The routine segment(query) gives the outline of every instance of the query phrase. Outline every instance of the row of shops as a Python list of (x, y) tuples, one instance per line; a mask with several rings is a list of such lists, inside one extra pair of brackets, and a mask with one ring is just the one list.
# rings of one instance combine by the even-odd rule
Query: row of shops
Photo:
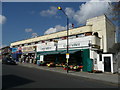
[(11, 55), (11, 48), (8, 46), (5, 47), (0, 49), (0, 59), (4, 60), (10, 57)]
[[(67, 33), (66, 30), (64, 31), (59, 32), (51, 34), (28, 39), (14, 42), (10, 45), (12, 49), (11, 48), (12, 52), (11, 55), (13, 59), (14, 59), (17, 61), (29, 63), (33, 63), (37, 64), (44, 63), (52, 63), (64, 65), (67, 62), (69, 62), (69, 65), (73, 65), (72, 64), (81, 66), (84, 72), (85, 71), (86, 72), (96, 70), (104, 72), (111, 72), (113, 73), (115, 71), (113, 67), (116, 66), (117, 62), (116, 64), (117, 61), (113, 60), (113, 54), (111, 54), (110, 55), (109, 50), (115, 43), (115, 33), (112, 33), (115, 31), (115, 27), (104, 14), (101, 16), (95, 17), (87, 20), (86, 25), (81, 27), (70, 29), (69, 31), (68, 42), (69, 40), (68, 46), (69, 52), (67, 52), (67, 40), (66, 42), (67, 36), (66, 38)], [(54, 40), (59, 40), (56, 42), (54, 42)], [(117, 66), (116, 69), (117, 71)]]
[[(99, 50), (99, 43), (96, 43), (96, 45), (90, 46), (90, 43), (94, 44), (92, 38), (95, 38), (95, 36), (88, 36), (86, 37), (82, 37), (82, 39), (80, 38), (69, 39), (69, 56), (68, 62), (69, 60), (69, 65), (78, 65), (83, 67), (83, 71), (88, 72), (90, 72), (94, 70), (104, 71), (113, 72), (113, 67), (112, 56), (109, 55), (104, 58), (103, 56), (104, 56)], [(16, 61), (29, 63), (33, 63), (37, 64), (45, 62), (46, 63), (53, 63), (62, 65), (66, 64), (66, 60), (67, 54), (66, 56), (67, 51), (66, 50), (67, 45), (66, 40), (60, 40), (62, 41), (58, 41), (56, 45), (56, 42), (51, 42), (38, 44), (26, 46), (16, 48), (12, 48), (12, 55), (11, 53), (12, 58), (16, 60)], [(105, 59), (107, 63), (105, 64), (107, 65), (103, 65), (103, 59)]]
[(28, 46), (24, 47), (12, 48), (12, 54), (11, 55), (13, 59), (19, 62), (22, 62), (33, 63), (33, 62), (35, 59), (36, 47), (34, 46)]

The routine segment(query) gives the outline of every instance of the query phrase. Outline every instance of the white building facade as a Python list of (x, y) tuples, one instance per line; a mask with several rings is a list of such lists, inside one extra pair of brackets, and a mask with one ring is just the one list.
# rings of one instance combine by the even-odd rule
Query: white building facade
[[(107, 54), (109, 53), (109, 49), (115, 44), (115, 27), (105, 15), (101, 15), (103, 16), (100, 16), (87, 20), (86, 25), (81, 27), (75, 28), (69, 30), (69, 51), (71, 56), (75, 56), (74, 53), (80, 52), (78, 54), (78, 55), (81, 54), (82, 63), (83, 61), (85, 66), (85, 71), (89, 70), (87, 66), (92, 65), (89, 67), (93, 70), (97, 70), (105, 72), (110, 72), (114, 73), (113, 57), (112, 54)], [(25, 40), (15, 42), (11, 43), (11, 47), (23, 47), (31, 45), (34, 43), (34, 44), (36, 47), (36, 54), (37, 60), (44, 60), (47, 55), (49, 55), (58, 54), (63, 55), (60, 57), (64, 57), (63, 53), (64, 55), (66, 52), (66, 48), (67, 40), (66, 38), (67, 32), (66, 30), (64, 31), (58, 32), (47, 35), (37, 37)], [(84, 57), (87, 52), (88, 58), (86, 58)], [(88, 59), (88, 62), (84, 60)], [(57, 45), (56, 43), (57, 40)], [(74, 57), (70, 57), (72, 58)], [(83, 53), (84, 52), (86, 53)], [(72, 59), (71, 60), (72, 62)]]

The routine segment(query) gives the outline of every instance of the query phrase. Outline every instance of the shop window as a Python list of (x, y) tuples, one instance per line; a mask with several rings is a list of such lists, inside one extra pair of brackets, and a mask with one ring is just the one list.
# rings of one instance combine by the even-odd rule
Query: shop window
[(28, 45), (31, 45), (31, 43), (28, 43)]

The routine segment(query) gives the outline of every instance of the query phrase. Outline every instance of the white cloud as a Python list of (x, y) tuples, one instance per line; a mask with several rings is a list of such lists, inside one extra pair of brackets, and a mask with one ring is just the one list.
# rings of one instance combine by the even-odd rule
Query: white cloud
[(46, 30), (44, 34), (48, 34), (53, 33), (64, 30), (66, 30), (66, 27), (60, 25), (56, 25), (54, 28), (50, 28), (47, 30)]
[(66, 14), (70, 17), (68, 18), (72, 18), (74, 16), (75, 12), (72, 8), (67, 7), (65, 10)]
[[(111, 1), (109, 0), (103, 1), (103, 2), (100, 0), (91, 0), (85, 3), (80, 6), (79, 5), (79, 10), (75, 11), (74, 9), (70, 8), (69, 7), (65, 8), (65, 12), (68, 16), (69, 18), (74, 20), (79, 24), (85, 24), (86, 20), (94, 17), (102, 15), (108, 12), (108, 11), (110, 7), (108, 3), (109, 2)], [(51, 8), (47, 10), (43, 10), (42, 12), (39, 13), (43, 16), (45, 16), (56, 15), (58, 10), (57, 9), (56, 7), (50, 7)]]
[(26, 27), (25, 32), (31, 32), (34, 31), (30, 28), (27, 28)]
[[(46, 30), (44, 34), (49, 34), (57, 32), (64, 30), (68, 29), (67, 28), (67, 26), (65, 26), (65, 27), (60, 25), (56, 25), (55, 27), (50, 28), (47, 30)], [(71, 29), (72, 28), (72, 24), (70, 23), (69, 25), (69, 29)]]
[[(75, 11), (74, 9), (70, 8), (69, 7), (65, 8), (65, 13), (68, 15), (69, 19), (73, 19), (74, 20), (79, 24), (85, 24), (86, 20), (94, 17), (102, 15), (107, 13), (110, 7), (108, 3), (109, 0), (106, 0), (106, 2), (101, 2), (101, 0), (95, 0), (97, 1), (93, 0), (91, 0), (85, 3), (80, 6), (79, 5), (79, 10)], [(49, 30), (46, 30), (44, 34), (48, 34), (57, 32), (62, 30), (66, 30), (66, 25), (65, 27), (60, 25), (56, 25), (53, 29), (53, 27), (48, 29)], [(43, 11), (40, 13), (44, 16), (51, 15), (56, 15), (57, 11), (57, 10), (54, 6), (55, 10), (50, 9), (45, 11)], [(68, 26), (71, 28), (71, 25)]]
[(41, 11), (40, 14), (42, 16), (47, 16), (52, 15), (56, 15), (56, 14), (58, 10), (56, 9), (58, 8), (53, 6), (51, 7), (49, 8), (51, 9)]
[[(79, 10), (75, 11), (74, 9), (70, 8), (69, 7), (65, 8), (65, 12), (68, 16), (69, 18), (74, 20), (79, 24), (85, 24), (86, 20), (94, 17), (102, 15), (108, 12), (108, 10), (111, 10), (107, 8), (110, 8), (109, 4), (107, 3), (112, 1), (108, 0), (104, 0), (106, 1), (102, 0), (104, 1), (100, 0), (89, 0), (89, 1), (85, 3), (80, 6), (79, 5)], [(57, 11), (57, 7), (50, 7), (50, 9), (46, 10), (44, 10), (40, 12), (41, 16), (47, 16), (56, 15), (58, 10)]]
[(7, 18), (5, 16), (1, 15), (0, 16), (0, 24), (4, 24), (6, 22)]
[[(90, 0), (92, 1), (86, 2), (86, 3), (81, 5), (80, 7), (79, 5), (79, 10), (76, 11), (76, 12), (71, 8), (66, 8), (65, 11), (66, 9), (66, 14), (70, 17), (71, 17), (76, 21), (77, 21), (78, 24), (84, 24), (85, 23), (87, 19), (97, 16), (103, 15), (103, 14), (107, 13), (109, 7), (110, 8), (109, 4), (107, 3), (109, 2), (102, 2), (99, 0), (96, 1), (98, 2), (94, 2), (94, 0)], [(108, 1), (110, 0), (106, 0)]]

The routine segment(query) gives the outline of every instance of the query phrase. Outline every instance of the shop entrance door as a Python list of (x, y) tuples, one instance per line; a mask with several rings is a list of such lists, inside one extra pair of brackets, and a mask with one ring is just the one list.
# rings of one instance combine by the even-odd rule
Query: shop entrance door
[(111, 54), (102, 54), (103, 67), (103, 72), (112, 72), (113, 74), (113, 55)]
[(104, 57), (104, 71), (107, 72), (111, 72), (111, 58), (109, 57)]

